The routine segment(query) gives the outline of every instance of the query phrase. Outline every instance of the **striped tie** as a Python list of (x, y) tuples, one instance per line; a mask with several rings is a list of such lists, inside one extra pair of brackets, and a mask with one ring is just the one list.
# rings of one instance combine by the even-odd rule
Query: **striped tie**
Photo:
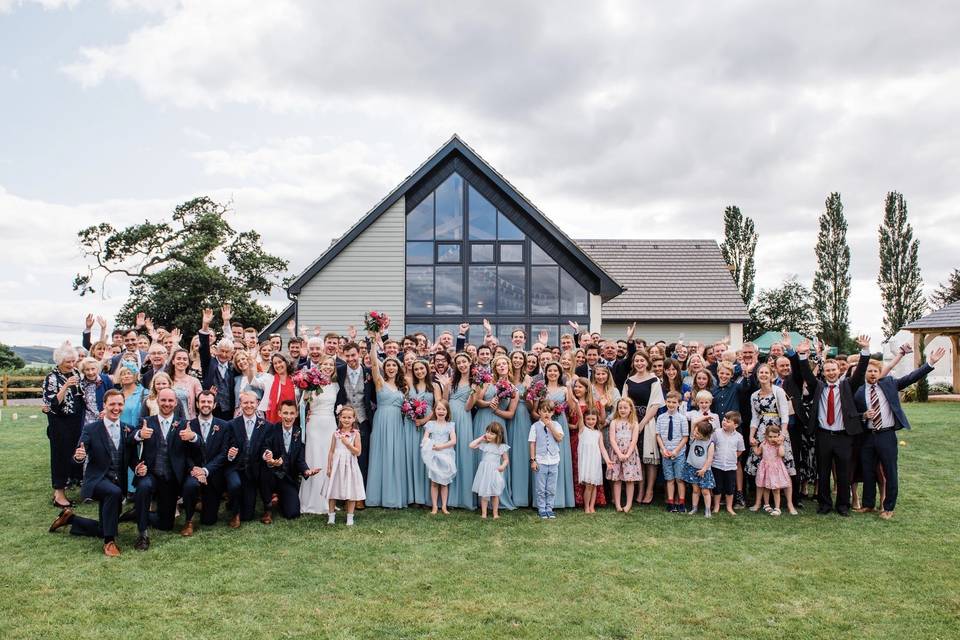
[(882, 419), (881, 407), (876, 383), (870, 387), (871, 389), (870, 394), (871, 408), (874, 414), (873, 422), (873, 426), (875, 430), (883, 428)]

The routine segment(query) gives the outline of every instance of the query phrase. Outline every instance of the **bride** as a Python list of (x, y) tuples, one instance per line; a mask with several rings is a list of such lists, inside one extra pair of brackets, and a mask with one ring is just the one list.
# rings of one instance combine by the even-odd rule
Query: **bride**
[(318, 369), (329, 377), (332, 382), (320, 391), (304, 394), (303, 402), (307, 407), (306, 426), (304, 430), (306, 463), (311, 468), (318, 468), (322, 471), (306, 479), (300, 484), (300, 495), (301, 509), (302, 513), (323, 514), (328, 513), (328, 502), (326, 498), (327, 467), (328, 457), (332, 439), (337, 427), (335, 409), (339, 388), (336, 378), (335, 360), (330, 357), (325, 357), (320, 361)]

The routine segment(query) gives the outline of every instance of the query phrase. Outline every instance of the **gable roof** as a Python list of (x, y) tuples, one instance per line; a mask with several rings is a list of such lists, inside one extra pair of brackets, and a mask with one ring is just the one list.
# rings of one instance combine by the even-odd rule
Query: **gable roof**
[(411, 188), (441, 163), (454, 154), (459, 154), (500, 189), (524, 212), (548, 233), (599, 281), (599, 293), (605, 300), (620, 295), (624, 288), (514, 187), (498, 172), (455, 134), (439, 149), (338, 239), (315, 261), (304, 270), (287, 288), (288, 295), (297, 295), (307, 283)]
[(622, 294), (602, 304), (602, 320), (668, 322), (747, 322), (749, 314), (716, 242), (712, 240), (589, 239), (576, 242), (626, 289)]
[(259, 333), (258, 339), (262, 341), (272, 333), (279, 333), (289, 319), (293, 318), (296, 308), (296, 303), (292, 302), (263, 329)]
[(960, 301), (956, 301), (938, 310), (932, 312), (910, 323), (902, 328), (913, 331), (924, 329), (956, 329), (960, 328)]

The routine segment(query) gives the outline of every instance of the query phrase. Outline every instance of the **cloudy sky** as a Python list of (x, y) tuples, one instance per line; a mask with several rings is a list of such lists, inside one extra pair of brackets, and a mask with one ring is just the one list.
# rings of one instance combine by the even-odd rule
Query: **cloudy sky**
[(163, 216), (179, 203), (200, 194), (234, 202), (234, 226), (260, 230), (267, 250), (285, 256), (297, 273), (456, 131), (572, 237), (722, 237), (722, 209), (735, 203), (758, 223), (758, 286), (774, 286), (791, 273), (810, 284), (817, 220), (829, 191), (841, 191), (850, 226), (853, 271), (852, 329), (881, 335), (876, 236), (886, 191), (904, 192), (920, 246), (922, 272), (929, 293), (958, 263), (960, 244), (960, 126), (960, 9), (955, 2), (729, 2), (725, 3), (547, 2), (424, 3), (203, 0), (0, 0), (0, 226), (5, 254), (0, 282), (0, 342), (51, 345), (78, 333), (86, 310), (111, 315), (122, 303), (125, 288), (117, 280), (103, 298), (79, 298), (70, 290), (71, 277), (85, 266), (76, 245), (76, 230), (103, 220), (122, 225)]

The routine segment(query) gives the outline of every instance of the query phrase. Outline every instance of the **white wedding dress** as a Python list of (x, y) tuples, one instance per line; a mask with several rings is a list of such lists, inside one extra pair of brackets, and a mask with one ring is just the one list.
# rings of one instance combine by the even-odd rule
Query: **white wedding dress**
[(339, 386), (336, 382), (323, 388), (323, 393), (316, 393), (309, 403), (309, 414), (303, 431), (305, 440), (305, 456), (308, 467), (321, 469), (320, 473), (302, 481), (299, 493), (302, 513), (319, 514), (328, 514), (328, 502), (326, 497), (327, 471), (327, 463), (332, 437), (337, 427), (335, 412), (335, 407)]

